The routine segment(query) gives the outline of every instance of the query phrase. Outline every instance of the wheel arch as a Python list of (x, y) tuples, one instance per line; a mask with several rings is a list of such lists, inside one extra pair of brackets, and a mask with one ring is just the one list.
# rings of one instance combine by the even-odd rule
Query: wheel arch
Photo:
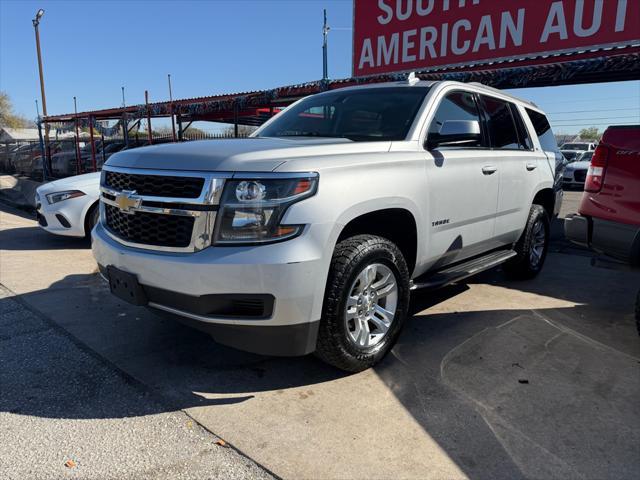
[(407, 208), (398, 206), (386, 208), (380, 208), (360, 213), (349, 219), (344, 225), (337, 236), (336, 243), (353, 236), (361, 234), (375, 235), (386, 238), (396, 244), (402, 253), (407, 264), (410, 275), (415, 268), (418, 256), (418, 224), (415, 214)]
[(550, 220), (553, 218), (555, 205), (555, 193), (552, 187), (542, 187), (536, 191), (530, 204), (539, 204), (544, 208)]
[(99, 199), (97, 199), (88, 205), (84, 212), (83, 217), (83, 226), (85, 234), (87, 237), (91, 234), (91, 230), (88, 227), (88, 222), (90, 218), (90, 215), (94, 212), (96, 208), (99, 208)]

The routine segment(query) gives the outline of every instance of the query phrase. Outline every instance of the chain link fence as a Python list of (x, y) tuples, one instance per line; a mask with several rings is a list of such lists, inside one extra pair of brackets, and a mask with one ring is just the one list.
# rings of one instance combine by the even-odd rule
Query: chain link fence
[[(120, 151), (145, 146), (172, 142), (174, 137), (170, 134), (154, 134), (151, 143), (146, 132), (129, 133), (127, 142), (121, 137), (110, 137), (98, 136), (94, 137), (93, 148), (89, 139), (81, 138), (77, 142), (75, 138), (49, 141), (45, 156), (49, 160), (43, 164), (42, 148), (39, 141), (29, 140), (18, 140), (0, 143), (0, 174), (7, 174), (25, 177), (38, 181), (57, 179), (89, 172), (99, 171), (111, 155)], [(183, 141), (205, 140), (212, 139), (221, 140), (233, 138), (246, 138), (247, 134), (242, 134), (237, 137), (231, 133), (212, 133), (199, 131), (191, 132), (187, 130), (183, 136)]]

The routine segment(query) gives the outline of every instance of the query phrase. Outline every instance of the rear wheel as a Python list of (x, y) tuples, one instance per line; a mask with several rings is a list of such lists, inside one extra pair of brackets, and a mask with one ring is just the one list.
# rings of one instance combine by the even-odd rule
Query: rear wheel
[(358, 235), (340, 242), (335, 249), (328, 278), (316, 353), (322, 360), (340, 369), (353, 372), (361, 371), (374, 365), (393, 347), (407, 315), (409, 300), (409, 273), (404, 257), (396, 245), (384, 238), (371, 235)]
[(533, 204), (530, 209), (529, 215), (525, 229), (517, 243), (514, 249), (517, 255), (505, 263), (504, 269), (510, 277), (521, 279), (527, 279), (534, 278), (541, 270), (545, 260), (548, 248), (550, 229), (550, 223), (549, 218), (545, 210), (541, 205)]

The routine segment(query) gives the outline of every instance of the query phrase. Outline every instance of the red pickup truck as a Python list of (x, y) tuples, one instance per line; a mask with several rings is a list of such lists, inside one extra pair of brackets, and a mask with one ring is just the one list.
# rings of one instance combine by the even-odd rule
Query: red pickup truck
[[(565, 235), (570, 240), (626, 263), (636, 268), (640, 268), (640, 124), (631, 126), (612, 126), (607, 128), (593, 155), (587, 175), (579, 213), (570, 215), (565, 220)], [(640, 334), (640, 291), (636, 307), (636, 316)]]

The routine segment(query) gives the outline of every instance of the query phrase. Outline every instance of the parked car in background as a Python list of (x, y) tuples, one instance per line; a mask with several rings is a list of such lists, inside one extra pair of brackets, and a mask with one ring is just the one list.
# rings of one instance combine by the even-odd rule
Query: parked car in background
[(595, 143), (583, 142), (574, 142), (572, 143), (565, 143), (560, 147), (560, 151), (567, 160), (569, 162), (573, 162), (578, 160), (582, 154), (588, 151), (593, 151), (597, 145)]
[[(96, 153), (95, 157), (96, 161), (96, 169), (100, 170), (106, 161), (115, 153), (122, 150), (126, 147), (125, 143), (121, 141), (105, 141), (104, 145), (100, 145), (100, 148), (96, 148)], [(91, 153), (90, 144), (89, 147), (89, 154), (82, 157), (84, 171), (88, 172), (93, 170), (93, 159)]]
[(421, 82), (409, 81), (337, 89), (302, 99), (268, 121), (247, 140), (201, 141), (154, 146), (114, 154), (103, 168), (101, 203), (102, 217), (92, 234), (94, 256), (114, 295), (130, 303), (172, 314), (212, 335), (218, 342), (258, 353), (274, 355), (304, 355), (315, 351), (322, 360), (347, 371), (360, 371), (377, 363), (393, 346), (407, 316), (411, 289), (441, 287), (500, 264), (515, 278), (532, 278), (541, 271), (547, 252), (551, 218), (560, 208), (562, 192), (554, 187), (563, 180), (556, 167), (562, 163), (553, 132), (544, 113), (533, 104), (484, 85), (453, 82)]
[[(77, 152), (74, 144), (73, 148), (69, 148), (65, 150), (52, 155), (51, 160), (51, 171), (54, 176), (62, 178), (62, 177), (78, 175)], [(82, 170), (83, 160), (87, 155), (91, 156), (91, 145), (81, 141), (80, 152), (81, 161), (79, 165)], [(100, 148), (101, 142), (96, 142), (96, 148)]]
[(99, 218), (99, 210), (98, 206), (99, 194), (100, 172), (95, 172), (66, 178), (47, 183), (37, 188), (35, 200), (37, 220), (41, 228), (53, 234), (77, 237), (87, 237)]
[(565, 167), (563, 175), (563, 186), (567, 188), (580, 188), (584, 187), (587, 172), (590, 166), (591, 159), (594, 153), (593, 151), (587, 151), (578, 157), (576, 161), (568, 163)]
[[(578, 213), (570, 215), (565, 219), (565, 233), (568, 239), (636, 268), (640, 268), (640, 125), (634, 126), (614, 126), (607, 128), (593, 155), (586, 179), (581, 205)], [(640, 291), (635, 315), (640, 323)]]
[(12, 144), (2, 146), (2, 162), (0, 168), (3, 173), (15, 173), (15, 159), (22, 149), (23, 150), (30, 148), (30, 144)]
[(36, 143), (31, 143), (23, 146), (18, 149), (13, 153), (12, 162), (15, 173), (22, 175), (30, 175), (33, 170), (33, 161), (36, 156), (41, 155), (40, 145)]

